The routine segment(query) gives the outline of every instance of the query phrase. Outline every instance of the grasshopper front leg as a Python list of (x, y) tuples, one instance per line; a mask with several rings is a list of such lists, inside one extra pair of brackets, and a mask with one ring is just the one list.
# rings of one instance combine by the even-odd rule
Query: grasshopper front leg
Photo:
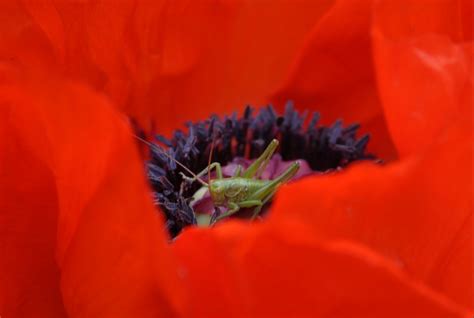
[(218, 216), (215, 220), (215, 222), (216, 222), (233, 214), (239, 211), (240, 210), (240, 206), (237, 204), (233, 202), (229, 202), (228, 205), (229, 210), (225, 213)]
[(229, 210), (225, 213), (217, 217), (216, 221), (220, 221), (219, 220), (227, 217), (237, 212), (242, 208), (248, 208), (258, 206), (262, 206), (264, 203), (260, 200), (246, 200), (237, 203), (233, 202), (229, 202), (228, 204), (229, 206)]
[(212, 169), (216, 169), (217, 178), (219, 179), (223, 179), (222, 168), (219, 162), (214, 162), (207, 167), (195, 176), (191, 178), (191, 177), (186, 176), (184, 173), (180, 173), (184, 180), (188, 181), (189, 182), (193, 182), (197, 180), (201, 183), (206, 186), (208, 186), (208, 184), (207, 183), (203, 183), (201, 179), (200, 178), (208, 173), (208, 171), (212, 171)]

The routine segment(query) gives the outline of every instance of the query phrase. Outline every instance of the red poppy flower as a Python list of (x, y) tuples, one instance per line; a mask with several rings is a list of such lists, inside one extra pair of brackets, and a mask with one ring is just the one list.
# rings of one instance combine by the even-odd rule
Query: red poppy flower
[[(0, 317), (103, 317), (212, 316), (247, 317), (280, 316), (369, 317), (469, 317), (473, 308), (472, 265), (472, 4), (468, 1), (318, 1), (257, 3), (249, 1), (161, 2), (67, 2), (27, 1), (0, 4), (0, 248)], [(228, 113), (237, 105), (274, 101), (278, 109), (290, 97), (300, 109), (319, 110), (326, 120), (358, 121), (372, 134), (371, 151), (387, 161), (386, 165), (355, 163), (340, 173), (312, 176), (281, 188), (266, 220), (259, 224), (232, 220), (211, 228), (187, 228), (174, 243), (169, 243), (161, 219), (153, 206), (143, 169), (125, 114), (138, 119), (143, 126), (154, 121), (156, 130), (166, 134), (179, 127), (183, 121), (201, 119), (213, 112)]]

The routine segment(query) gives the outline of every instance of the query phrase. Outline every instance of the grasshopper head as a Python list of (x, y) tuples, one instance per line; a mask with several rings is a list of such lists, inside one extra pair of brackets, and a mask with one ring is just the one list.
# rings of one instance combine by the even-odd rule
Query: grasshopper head
[(212, 200), (215, 205), (219, 205), (224, 204), (226, 199), (225, 196), (225, 187), (221, 184), (220, 180), (213, 180), (213, 181), (209, 183), (209, 189), (212, 199)]

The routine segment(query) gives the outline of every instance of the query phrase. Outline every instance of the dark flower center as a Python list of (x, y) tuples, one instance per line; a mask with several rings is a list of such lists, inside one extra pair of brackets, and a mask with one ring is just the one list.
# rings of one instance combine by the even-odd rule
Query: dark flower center
[(188, 122), (186, 131), (176, 130), (170, 139), (159, 135), (155, 137), (157, 143), (150, 148), (150, 158), (147, 164), (148, 178), (152, 187), (155, 204), (160, 207), (165, 215), (167, 229), (172, 237), (177, 236), (184, 227), (197, 224), (196, 214), (190, 203), (201, 186), (198, 182), (190, 183), (183, 179), (182, 174), (190, 175), (178, 162), (197, 174), (207, 167), (211, 150), (213, 144), (212, 162), (219, 162), (222, 166), (231, 165), (234, 159), (249, 161), (259, 157), (273, 139), (277, 139), (281, 142), (277, 151), (282, 161), (304, 160), (314, 172), (325, 172), (344, 167), (355, 160), (371, 160), (376, 158), (365, 151), (369, 140), (369, 135), (355, 138), (360, 125), (354, 124), (344, 127), (341, 119), (328, 127), (318, 125), (320, 115), (315, 111), (305, 126), (307, 113), (299, 114), (289, 101), (283, 116), (278, 115), (271, 106), (261, 109), (256, 115), (249, 105), (239, 119), (236, 113), (224, 117), (212, 116), (206, 120), (194, 123)]

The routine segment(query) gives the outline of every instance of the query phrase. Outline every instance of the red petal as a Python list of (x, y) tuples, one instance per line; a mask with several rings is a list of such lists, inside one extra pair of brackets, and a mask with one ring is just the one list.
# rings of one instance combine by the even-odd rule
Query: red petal
[[(17, 130), (25, 144), (27, 158), (33, 156), (33, 168), (40, 167), (39, 171), (28, 169), (28, 176), (34, 182), (24, 190), (18, 183), (24, 183), (22, 171), (11, 183), (17, 194), (13, 198), (23, 197), (22, 201), (11, 202), (12, 198), (7, 198), (7, 206), (19, 207), (6, 212), (11, 226), (21, 228), (15, 234), (11, 249), (22, 251), (21, 243), (38, 237), (50, 240), (58, 238), (57, 247), (50, 244), (42, 250), (30, 254), (26, 264), (35, 268), (34, 274), (46, 271), (45, 277), (36, 278), (41, 282), (46, 281), (59, 291), (58, 267), (52, 256), (55, 251), (60, 270), (62, 299), (69, 315), (96, 316), (128, 316), (155, 317), (160, 314), (173, 315), (180, 307), (180, 288), (166, 246), (162, 225), (152, 204), (137, 150), (124, 118), (116, 114), (105, 99), (78, 85), (60, 83), (42, 79), (2, 88), (0, 92), (3, 100), (12, 105), (10, 116), (13, 128)], [(19, 285), (20, 291), (36, 290), (35, 279), (26, 280)], [(21, 258), (12, 262), (5, 275), (11, 276), (11, 270), (24, 265)], [(10, 162), (9, 168), (25, 169), (22, 157), (18, 157), (14, 163)], [(30, 303), (39, 302), (46, 297), (43, 291), (31, 295)], [(35, 208), (30, 220), (25, 220), (23, 215), (15, 212)], [(5, 303), (11, 306), (14, 302), (2, 295), (1, 304)], [(22, 228), (31, 229), (30, 233), (23, 233)], [(2, 244), (9, 239), (0, 236)], [(25, 196), (30, 194), (34, 197), (31, 201)], [(50, 179), (41, 179), (45, 174)]]
[[(382, 1), (376, 7), (373, 30), (374, 48), (378, 82), (389, 128), (400, 155), (407, 155), (416, 152), (457, 117), (462, 116), (472, 108), (472, 49), (465, 49), (462, 45), (452, 42), (461, 40), (463, 33), (459, 15), (461, 11), (456, 2), (446, 0), (433, 2), (428, 5), (424, 2), (408, 1)], [(465, 103), (466, 98), (470, 103)], [(468, 108), (462, 109), (467, 104)]]
[(0, 313), (6, 317), (66, 317), (60, 290), (60, 276), (59, 269), (55, 261), (56, 234), (58, 206), (54, 178), (51, 170), (31, 153), (17, 132), (12, 126), (12, 114), (16, 105), (11, 105), (0, 92), (0, 249), (2, 253), (0, 260)]
[(292, 68), (284, 85), (276, 95), (274, 99), (281, 103), (288, 99), (293, 99), (298, 107), (303, 107), (320, 111), (325, 122), (329, 123), (339, 118), (343, 118), (347, 122), (362, 122), (364, 131), (372, 133), (372, 140), (370, 144), (370, 150), (385, 159), (391, 159), (395, 157), (395, 152), (386, 128), (376, 86), (371, 50), (370, 29), (372, 1), (339, 1), (331, 9), (315, 26), (312, 31)]
[[(0, 40), (0, 56), (28, 65), (33, 63), (47, 65), (49, 71), (56, 70), (86, 82), (95, 88), (106, 92), (123, 111), (145, 123), (152, 119), (157, 120), (160, 131), (167, 132), (189, 119), (201, 119), (213, 112), (225, 113), (243, 107), (248, 103), (263, 103), (266, 96), (271, 93), (282, 79), (297, 50), (301, 45), (306, 34), (332, 4), (333, 0), (318, 1), (304, 0), (297, 3), (287, 0), (273, 1), (271, 5), (263, 2), (247, 1), (167, 1), (143, 2), (127, 1), (62, 2), (25, 0), (23, 6), (3, 7), (4, 16), (0, 21), (0, 28), (16, 31)], [(27, 31), (29, 36), (18, 36)]]
[(460, 6), (459, 4), (460, 12), (460, 18), (462, 22), (463, 34), (463, 38), (467, 41), (472, 41), (473, 39), (473, 29), (472, 25), (474, 20), (473, 16), (474, 14), (474, 5), (472, 1), (468, 0), (460, 0)]
[(404, 0), (398, 1), (382, 0), (377, 2), (374, 8), (374, 18), (373, 27), (382, 29), (386, 37), (395, 40), (406, 40), (411, 37), (422, 36), (428, 34), (436, 34), (448, 37), (456, 42), (466, 40), (464, 33), (463, 19), (460, 18), (464, 16), (463, 10), (468, 8), (462, 3), (467, 1), (461, 0), (451, 0), (421, 1)]
[[(196, 5), (187, 4), (186, 9), (180, 12), (180, 20), (188, 20), (183, 29), (181, 21), (164, 32), (165, 39), (169, 38), (169, 42), (165, 42), (163, 49), (166, 54), (171, 48), (169, 43), (190, 43), (196, 52), (195, 61), (187, 72), (175, 73), (173, 77), (168, 74), (162, 74), (154, 87), (156, 98), (151, 101), (167, 110), (159, 115), (158, 128), (163, 131), (174, 129), (183, 122), (190, 119), (195, 120), (205, 118), (212, 112), (223, 114), (242, 109), (247, 103), (260, 104), (264, 102), (267, 95), (271, 93), (282, 79), (297, 49), (301, 45), (305, 35), (328, 8), (333, 1), (297, 1), (278, 0), (271, 3), (251, 1), (228, 2), (210, 6), (210, 1), (203, 5), (201, 1)], [(169, 61), (175, 61), (178, 55), (176, 50), (167, 54)], [(199, 46), (188, 41), (194, 36), (201, 42)], [(173, 10), (165, 14), (165, 19), (174, 19)], [(199, 14), (194, 14), (197, 9)]]
[[(0, 35), (0, 57), (5, 60), (21, 64), (25, 64), (31, 67), (39, 67), (50, 68), (54, 66), (56, 57), (55, 46), (50, 43), (48, 36), (48, 32), (44, 32), (41, 26), (34, 22), (32, 18), (25, 9), (21, 1), (3, 1), (0, 5), (0, 28), (2, 31)], [(50, 35), (53, 35), (54, 30), (49, 28), (54, 22), (54, 18), (41, 20), (45, 22), (49, 20), (47, 28), (51, 31)]]
[(467, 279), (472, 273), (472, 130), (471, 123), (463, 124), (458, 121), (458, 127), (452, 129), (439, 137), (439, 141), (422, 157), (384, 167), (362, 164), (355, 166), (347, 171), (329, 176), (309, 178), (282, 189), (274, 204), (271, 217), (276, 220), (285, 219), (302, 219), (313, 228), (314, 233), (324, 238), (342, 238), (358, 241), (373, 248), (383, 255), (394, 260), (407, 272), (447, 295), (460, 304), (472, 308), (473, 291), (471, 281)]
[[(270, 316), (391, 317), (468, 317), (468, 313), (460, 311), (448, 301), (406, 278), (392, 264), (363, 248), (348, 242), (319, 243), (311, 239), (313, 235), (297, 224), (286, 222), (269, 226), (251, 227), (244, 224), (229, 223), (212, 230), (191, 230), (182, 234), (173, 246), (180, 261), (180, 271), (190, 286), (192, 305), (189, 312), (197, 316), (255, 317)], [(384, 290), (379, 294), (373, 290)]]
[[(305, 0), (295, 3), (289, 0), (273, 1), (270, 7), (267, 3), (251, 1), (169, 1), (139, 2), (129, 1), (62, 2), (25, 0), (23, 6), (3, 7), (5, 15), (0, 21), (1, 28), (9, 31), (7, 38), (1, 39), (7, 49), (0, 51), (0, 55), (31, 66), (33, 57), (37, 64), (47, 66), (49, 71), (56, 69), (107, 93), (123, 111), (145, 123), (152, 119), (156, 120), (160, 131), (165, 133), (186, 120), (206, 118), (212, 112), (229, 112), (243, 107), (248, 103), (261, 104), (283, 78), (287, 69), (306, 34), (314, 24), (332, 4), (333, 0), (317, 1)], [(26, 50), (21, 44), (31, 43)], [(22, 36), (27, 31), (28, 37)]]

